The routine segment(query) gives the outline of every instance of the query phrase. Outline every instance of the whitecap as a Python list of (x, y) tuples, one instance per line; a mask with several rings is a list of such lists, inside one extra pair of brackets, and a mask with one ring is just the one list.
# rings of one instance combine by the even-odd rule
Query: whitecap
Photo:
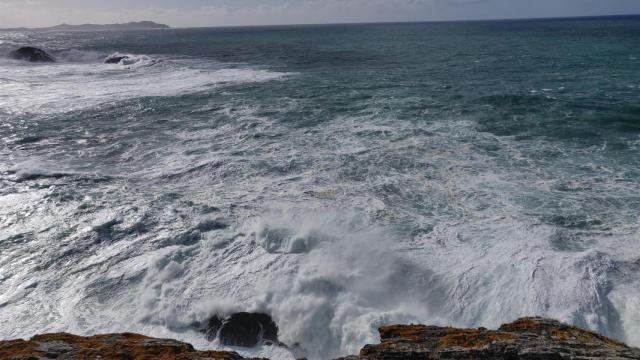
[(146, 66), (156, 62), (145, 56), (140, 56), (133, 65), (126, 66), (107, 64), (83, 63), (62, 63), (40, 66), (17, 62), (5, 62), (6, 66), (0, 66), (0, 77), (9, 80), (0, 84), (0, 111), (9, 114), (53, 114), (74, 111), (94, 107), (102, 104), (144, 97), (158, 97), (177, 96), (234, 84), (269, 81), (283, 78), (289, 74), (254, 68), (226, 68), (222, 65), (206, 66), (196, 61), (166, 61), (154, 66)]

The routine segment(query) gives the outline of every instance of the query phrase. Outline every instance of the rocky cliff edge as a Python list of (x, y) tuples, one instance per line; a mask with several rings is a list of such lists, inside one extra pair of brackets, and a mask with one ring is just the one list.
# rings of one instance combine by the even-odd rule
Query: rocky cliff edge
[[(381, 344), (366, 345), (357, 356), (349, 356), (339, 360), (389, 360), (466, 359), (546, 360), (629, 359), (640, 359), (640, 350), (592, 332), (545, 318), (523, 318), (511, 323), (503, 325), (497, 330), (480, 329), (463, 329), (418, 325), (399, 325), (380, 327)], [(114, 334), (83, 337), (66, 334), (50, 334), (37, 336), (29, 340), (0, 341), (0, 359), (24, 360), (57, 359), (120, 359), (143, 360), (149, 359), (208, 360), (238, 360), (243, 359), (238, 353), (218, 351), (197, 351), (189, 344), (167, 339), (156, 339), (134, 334)]]

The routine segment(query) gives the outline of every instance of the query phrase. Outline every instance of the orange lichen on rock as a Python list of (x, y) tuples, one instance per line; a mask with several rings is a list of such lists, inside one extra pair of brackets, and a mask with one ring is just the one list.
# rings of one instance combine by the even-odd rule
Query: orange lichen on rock
[(583, 342), (592, 342), (597, 341), (606, 343), (612, 345), (624, 345), (623, 343), (599, 334), (573, 326), (556, 322), (541, 318), (535, 318), (530, 317), (520, 319), (508, 324), (502, 325), (499, 330), (503, 331), (532, 333), (550, 336), (562, 341), (566, 341), (573, 340)]
[(439, 338), (438, 348), (450, 348), (456, 346), (466, 348), (481, 348), (498, 341), (513, 339), (513, 335), (501, 332), (489, 332), (475, 329), (465, 330), (452, 329), (451, 333)]
[(393, 325), (391, 326), (384, 326), (379, 328), (379, 332), (382, 339), (388, 339), (392, 338), (401, 339), (409, 341), (418, 341), (427, 329), (427, 327), (423, 325)]
[(499, 328), (504, 331), (526, 331), (524, 332), (538, 331), (544, 328), (544, 325), (538, 321), (536, 321), (536, 318), (527, 317), (521, 318), (511, 323), (504, 324)]
[[(427, 360), (431, 359), (468, 360), (485, 360), (506, 359), (521, 360), (544, 359), (548, 360), (597, 359), (640, 360), (640, 349), (632, 348), (621, 343), (595, 333), (549, 319), (539, 318), (525, 318), (502, 326), (499, 330), (471, 329), (417, 325), (399, 325), (380, 327), (381, 344), (363, 346), (359, 356), (347, 357), (343, 360)], [(63, 359), (67, 360), (86, 359), (121, 360), (243, 360), (239, 354), (232, 352), (208, 351), (197, 351), (190, 344), (168, 339), (157, 339), (135, 334), (115, 334), (84, 337), (61, 333), (36, 336), (28, 341), (22, 340), (0, 341), (0, 359), (25, 360)]]
[(190, 360), (194, 359), (207, 360), (239, 360), (244, 358), (233, 352), (209, 351), (196, 351), (192, 345), (174, 340), (152, 338), (140, 335), (127, 333), (121, 334), (100, 335), (89, 337), (82, 337), (64, 333), (34, 336), (30, 341), (20, 340), (4, 341), (0, 343), (0, 359), (55, 359), (59, 358), (70, 359), (95, 359), (114, 360), (118, 359), (143, 360)]
[(448, 327), (425, 326), (421, 325), (387, 326), (380, 328), (381, 343), (376, 345), (366, 345), (361, 351), (359, 356), (346, 357), (342, 360), (420, 360), (439, 359), (462, 360), (482, 360), (509, 359), (520, 360), (543, 359), (619, 359), (640, 359), (640, 349), (636, 349), (600, 335), (549, 319), (539, 318), (523, 318), (512, 323), (501, 326), (499, 330), (477, 329), (459, 329)]
[(565, 329), (553, 329), (549, 332), (550, 336), (558, 339), (563, 341), (574, 340), (580, 342), (586, 342), (601, 341), (611, 345), (625, 345), (621, 342), (613, 339), (588, 331), (584, 330), (574, 327), (570, 327)]
[(392, 326), (384, 326), (379, 329), (383, 346), (385, 342), (393, 341), (424, 342), (430, 337), (438, 348), (445, 348), (455, 346), (467, 348), (478, 348), (483, 347), (496, 341), (512, 339), (512, 335), (502, 332), (488, 331), (477, 329), (464, 329), (431, 327), (420, 325), (396, 325)]

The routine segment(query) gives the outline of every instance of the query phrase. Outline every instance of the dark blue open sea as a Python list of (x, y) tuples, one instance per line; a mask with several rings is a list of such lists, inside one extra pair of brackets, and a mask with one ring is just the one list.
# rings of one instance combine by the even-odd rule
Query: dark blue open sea
[[(128, 331), (189, 341), (199, 348), (216, 347), (191, 325), (219, 312), (258, 311), (270, 313), (280, 326), (281, 340), (294, 348), (260, 347), (243, 352), (283, 359), (304, 355), (316, 360), (356, 352), (363, 344), (377, 341), (377, 325), (402, 322), (494, 327), (523, 315), (543, 315), (589, 328), (638, 346), (640, 337), (640, 17), (590, 19), (190, 29), (119, 32), (0, 32), (0, 339), (57, 331), (85, 334)], [(42, 47), (58, 59), (58, 63), (41, 65), (6, 59), (9, 51), (26, 44)], [(115, 52), (132, 55), (124, 64), (103, 64), (103, 58)]]

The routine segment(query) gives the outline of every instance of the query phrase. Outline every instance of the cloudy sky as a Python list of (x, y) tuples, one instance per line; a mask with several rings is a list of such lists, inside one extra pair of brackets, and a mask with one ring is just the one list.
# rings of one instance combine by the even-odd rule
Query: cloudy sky
[(74, 24), (87, 22), (96, 23), (108, 23), (141, 20), (153, 20), (176, 27), (275, 24), (397, 21), (443, 20), (512, 18), (625, 14), (640, 14), (640, 0), (178, 0), (0, 0), (0, 27), (35, 26), (47, 26), (65, 22)]

